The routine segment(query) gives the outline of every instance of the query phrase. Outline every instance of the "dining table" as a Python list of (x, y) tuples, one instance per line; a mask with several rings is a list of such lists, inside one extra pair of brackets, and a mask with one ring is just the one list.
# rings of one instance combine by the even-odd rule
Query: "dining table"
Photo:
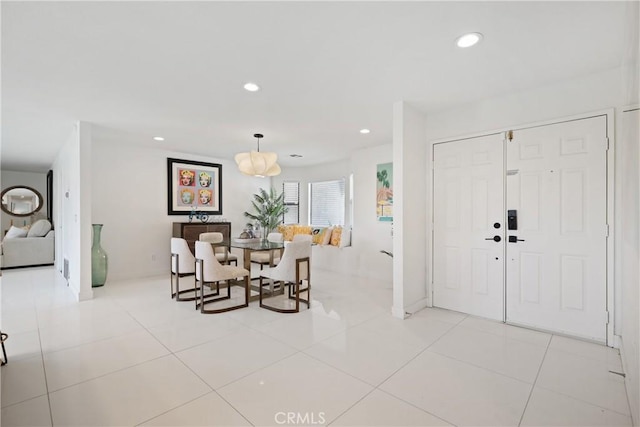
[[(284, 242), (274, 242), (263, 239), (235, 239), (231, 239), (230, 248), (243, 249), (243, 267), (251, 273), (251, 252), (270, 251), (270, 262), (269, 264), (272, 268), (274, 265), (273, 261), (274, 255), (278, 250), (281, 258), (285, 247)], [(260, 284), (256, 285), (250, 285), (252, 291), (259, 291)], [(250, 300), (255, 300), (258, 295), (252, 292), (251, 295)]]

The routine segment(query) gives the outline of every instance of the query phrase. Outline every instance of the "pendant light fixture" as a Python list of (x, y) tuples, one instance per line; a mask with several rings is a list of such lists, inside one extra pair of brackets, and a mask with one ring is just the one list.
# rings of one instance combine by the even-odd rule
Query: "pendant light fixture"
[(261, 134), (254, 134), (254, 137), (257, 138), (257, 151), (253, 151), (240, 153), (235, 156), (235, 160), (241, 173), (246, 175), (260, 177), (275, 176), (281, 174), (281, 169), (277, 162), (277, 154), (272, 152), (260, 152), (260, 148), (259, 146), (260, 140), (264, 136)]

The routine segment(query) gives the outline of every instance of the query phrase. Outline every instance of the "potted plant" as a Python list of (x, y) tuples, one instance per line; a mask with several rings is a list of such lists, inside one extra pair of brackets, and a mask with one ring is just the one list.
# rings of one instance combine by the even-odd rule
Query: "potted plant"
[(253, 195), (252, 206), (255, 212), (244, 212), (244, 215), (259, 224), (263, 230), (263, 238), (266, 239), (267, 235), (275, 229), (282, 221), (284, 215), (288, 210), (284, 203), (284, 193), (277, 194), (274, 188), (271, 188), (269, 192), (261, 188), (258, 193)]

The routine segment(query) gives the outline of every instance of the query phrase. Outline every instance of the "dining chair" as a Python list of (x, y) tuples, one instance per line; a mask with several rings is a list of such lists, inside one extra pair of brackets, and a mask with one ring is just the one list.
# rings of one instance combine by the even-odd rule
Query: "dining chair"
[[(261, 273), (265, 265), (271, 267), (277, 265), (280, 260), (280, 249), (276, 249), (268, 251), (252, 251), (250, 257), (251, 263), (258, 264), (260, 267)], [(283, 237), (282, 233), (272, 232), (267, 235), (267, 241), (272, 242), (283, 243)], [(260, 277), (255, 277), (250, 280), (256, 280), (260, 279)]]
[[(187, 276), (195, 276), (195, 258), (190, 249), (186, 240), (182, 238), (171, 238), (171, 297), (176, 299), (176, 301), (191, 301), (196, 300), (195, 287), (181, 290), (180, 287), (180, 279)], [(183, 294), (192, 292), (195, 294), (191, 297), (181, 297)], [(174, 290), (174, 280), (175, 282), (175, 293)]]
[[(261, 278), (270, 280), (283, 282), (286, 288), (286, 301), (291, 300), (295, 301), (295, 308), (290, 309), (277, 307), (272, 305), (264, 304), (263, 299), (264, 286), (259, 286), (259, 295), (260, 307), (270, 310), (282, 313), (294, 313), (299, 312), (301, 300), (310, 308), (310, 294), (311, 284), (310, 273), (311, 241), (293, 241), (285, 247), (281, 260), (277, 266), (261, 271)], [(300, 293), (307, 292), (307, 299), (300, 298)], [(304, 281), (306, 281), (306, 287), (300, 288)], [(272, 299), (276, 298), (272, 292)]]
[[(241, 267), (221, 264), (214, 253), (212, 245), (206, 241), (195, 241), (196, 285), (196, 292), (199, 292), (199, 297), (196, 301), (196, 309), (200, 309), (201, 313), (221, 313), (249, 306), (249, 271)], [(235, 305), (222, 307), (217, 309), (207, 309), (205, 305), (231, 299), (231, 288), (238, 278), (243, 278), (244, 296), (244, 302)], [(220, 286), (221, 282), (226, 282), (227, 292), (227, 296), (220, 296)], [(207, 284), (212, 291), (215, 284), (216, 291), (205, 295), (205, 287)]]
[[(238, 259), (237, 255), (230, 253), (229, 249), (226, 245), (214, 246), (214, 251), (215, 255), (219, 262), (223, 264), (230, 264), (232, 261), (237, 267), (238, 263)], [(222, 233), (218, 232), (209, 232), (205, 233), (201, 233), (199, 236), (199, 240), (215, 244), (224, 242), (224, 237)]]

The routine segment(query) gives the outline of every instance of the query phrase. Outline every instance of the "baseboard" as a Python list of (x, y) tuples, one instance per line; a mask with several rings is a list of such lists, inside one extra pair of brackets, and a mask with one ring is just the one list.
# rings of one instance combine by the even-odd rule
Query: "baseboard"
[(393, 306), (391, 312), (392, 312), (392, 316), (401, 319), (405, 319), (414, 313), (425, 308), (429, 307), (429, 300), (426, 298), (424, 298), (406, 307), (399, 307)]
[(405, 308), (405, 311), (411, 314), (412, 314), (425, 308), (429, 307), (429, 299), (425, 297), (425, 298), (421, 299), (416, 302)]
[(17, 266), (3, 267), (0, 269), (4, 270), (8, 270), (25, 268), (40, 267), (48, 266), (52, 266), (55, 264), (51, 263), (49, 264), (41, 264), (29, 265)]

